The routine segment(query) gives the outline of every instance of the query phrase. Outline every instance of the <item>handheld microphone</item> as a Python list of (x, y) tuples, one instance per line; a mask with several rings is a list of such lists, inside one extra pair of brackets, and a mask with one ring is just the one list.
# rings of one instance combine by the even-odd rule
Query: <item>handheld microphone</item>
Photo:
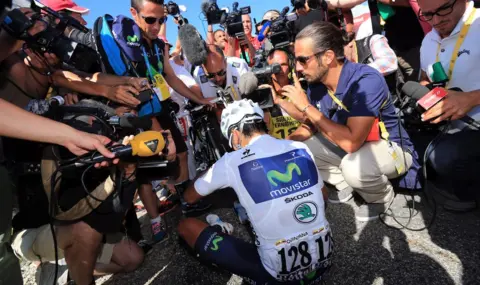
[(253, 72), (247, 72), (240, 77), (239, 86), (240, 95), (249, 95), (253, 93), (258, 87), (259, 82), (257, 78)]
[(183, 49), (184, 55), (192, 65), (196, 66), (200, 66), (205, 63), (208, 55), (207, 50), (206, 44), (200, 34), (194, 26), (189, 24), (186, 24), (180, 27), (178, 36)]
[[(162, 152), (165, 147), (165, 140), (162, 133), (154, 131), (146, 131), (148, 132), (143, 132), (135, 136), (133, 140), (131, 140), (129, 145), (124, 146), (120, 145), (112, 147), (108, 150), (115, 154), (114, 159), (119, 158), (124, 158), (133, 156), (144, 157), (149, 157), (157, 155)], [(85, 165), (99, 163), (112, 160), (100, 154), (96, 154), (92, 156), (90, 153), (81, 157), (73, 163), (65, 165), (62, 165), (62, 167), (67, 167), (71, 166), (80, 167)]]
[(271, 21), (267, 21), (262, 27), (257, 38), (259, 42), (262, 42), (267, 36), (270, 30), (271, 25)]
[[(448, 91), (440, 87), (436, 87), (432, 90), (430, 90), (426, 87), (418, 83), (419, 82), (407, 81), (402, 88), (402, 93), (416, 101), (416, 107), (423, 111), (427, 111), (444, 99), (447, 95)], [(474, 119), (467, 115), (459, 119), (463, 122), (475, 128), (480, 130), (480, 124), (474, 120)], [(454, 88), (450, 90), (457, 91), (463, 91), (458, 88)]]

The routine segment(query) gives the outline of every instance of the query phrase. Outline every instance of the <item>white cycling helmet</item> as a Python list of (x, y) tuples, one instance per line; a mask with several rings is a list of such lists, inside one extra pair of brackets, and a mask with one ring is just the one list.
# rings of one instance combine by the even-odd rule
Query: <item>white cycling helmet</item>
[(242, 130), (244, 124), (253, 123), (257, 120), (264, 120), (264, 114), (263, 110), (259, 107), (258, 103), (255, 103), (251, 100), (244, 99), (242, 100), (236, 101), (226, 106), (222, 113), (221, 120), (221, 129), (222, 133), (229, 141), (230, 146), (232, 147), (231, 136), (231, 130), (236, 129)]

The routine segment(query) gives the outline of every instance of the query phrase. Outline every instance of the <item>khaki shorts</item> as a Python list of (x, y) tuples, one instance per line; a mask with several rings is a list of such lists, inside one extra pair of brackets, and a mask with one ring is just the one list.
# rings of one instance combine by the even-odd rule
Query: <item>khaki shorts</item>
[[(12, 246), (13, 249), (18, 258), (33, 262), (55, 262), (55, 252), (53, 242), (53, 236), (49, 225), (45, 225), (36, 229), (30, 229), (24, 230), (16, 234), (13, 239)], [(110, 263), (113, 255), (113, 251), (115, 244), (103, 244), (97, 260), (98, 263), (106, 264)], [(59, 260), (64, 258), (64, 251), (58, 248), (58, 258)]]

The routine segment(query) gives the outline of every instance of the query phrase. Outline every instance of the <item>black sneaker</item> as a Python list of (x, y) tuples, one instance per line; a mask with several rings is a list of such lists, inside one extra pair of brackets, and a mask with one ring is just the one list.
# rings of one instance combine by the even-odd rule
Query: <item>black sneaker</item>
[(193, 216), (197, 216), (201, 215), (204, 211), (208, 210), (212, 205), (203, 201), (204, 200), (200, 200), (200, 201), (194, 204), (183, 204), (182, 202), (182, 212), (186, 217)]

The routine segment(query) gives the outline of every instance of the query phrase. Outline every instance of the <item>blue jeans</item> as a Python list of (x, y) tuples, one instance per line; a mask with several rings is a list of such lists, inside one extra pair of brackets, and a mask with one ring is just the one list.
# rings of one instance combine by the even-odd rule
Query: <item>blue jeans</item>
[(440, 139), (436, 146), (431, 146), (427, 151), (430, 155), (428, 161), (429, 170), (433, 170), (433, 175), (429, 176), (429, 180), (432, 180), (437, 187), (454, 194), (459, 198), (463, 200), (471, 200), (480, 197), (480, 166), (480, 131), (463, 131), (458, 133), (447, 135)]

